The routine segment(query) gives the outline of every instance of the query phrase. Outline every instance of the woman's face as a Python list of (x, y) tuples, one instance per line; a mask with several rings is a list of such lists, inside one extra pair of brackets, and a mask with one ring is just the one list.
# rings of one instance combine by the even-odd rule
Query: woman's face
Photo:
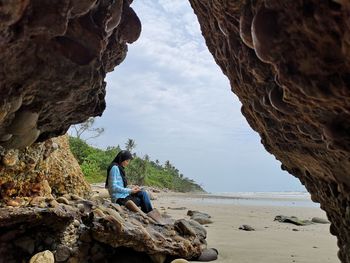
[(125, 167), (129, 164), (130, 160), (130, 159), (124, 161), (120, 164), (124, 167)]

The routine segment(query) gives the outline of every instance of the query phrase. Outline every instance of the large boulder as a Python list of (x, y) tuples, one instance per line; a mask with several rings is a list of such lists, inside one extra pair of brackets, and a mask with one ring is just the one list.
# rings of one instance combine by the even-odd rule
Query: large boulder
[(56, 262), (114, 262), (117, 257), (119, 262), (143, 262), (148, 263), (169, 261), (174, 258), (181, 257), (188, 259), (198, 258), (206, 249), (205, 230), (202, 226), (194, 224), (183, 219), (176, 221), (172, 220), (167, 225), (159, 225), (144, 213), (133, 212), (124, 207), (112, 203), (107, 199), (90, 199), (78, 198), (74, 195), (65, 195), (66, 202), (62, 203), (62, 198), (57, 198), (55, 203), (47, 198), (40, 203), (31, 205), (31, 207), (22, 206), (15, 209), (8, 207), (0, 207), (0, 262), (28, 262), (31, 257), (34, 263), (44, 256), (38, 253), (44, 250), (53, 251)]
[(350, 263), (350, 158), (350, 23), (349, 16), (350, 6), (347, 1), (335, 1), (297, 0), (291, 1), (269, 0), (246, 1), (212, 0), (189, 0), (197, 16), (208, 47), (216, 61), (230, 81), (232, 90), (239, 98), (242, 103), (242, 112), (253, 129), (258, 132), (266, 149), (282, 162), (282, 168), (300, 179), (311, 194), (313, 201), (321, 203), (321, 208), (325, 210), (331, 222), (330, 232), (338, 237), (339, 257), (342, 262)]
[(85, 178), (77, 161), (73, 155), (70, 150), (69, 144), (68, 135), (57, 137), (52, 139), (53, 144), (56, 149), (51, 153), (47, 159), (46, 168), (46, 177), (54, 195), (59, 196), (66, 194), (75, 194), (79, 196), (88, 196), (91, 192), (91, 188)]
[(91, 187), (85, 180), (84, 176), (76, 160), (70, 151), (68, 141), (68, 136), (63, 136), (51, 139), (41, 143), (37, 143), (23, 150), (15, 149), (4, 150), (0, 151), (0, 203), (4, 202), (12, 206), (20, 206), (24, 203), (30, 203), (34, 197), (46, 197), (59, 196), (70, 193), (80, 196), (88, 196), (91, 192)]

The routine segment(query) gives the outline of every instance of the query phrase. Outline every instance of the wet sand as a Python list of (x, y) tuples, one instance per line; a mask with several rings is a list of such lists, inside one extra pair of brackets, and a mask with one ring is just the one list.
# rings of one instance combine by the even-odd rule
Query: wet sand
[[(154, 206), (158, 208), (161, 212), (166, 212), (174, 218), (189, 218), (186, 214), (188, 210), (196, 210), (210, 214), (214, 223), (206, 226), (208, 234), (208, 247), (213, 247), (219, 249), (219, 258), (214, 262), (221, 263), (270, 263), (274, 262), (279, 263), (313, 263), (317, 262), (328, 263), (339, 263), (337, 256), (336, 238), (329, 233), (329, 224), (316, 224), (305, 226), (297, 226), (292, 224), (273, 221), (276, 215), (296, 216), (300, 219), (307, 219), (311, 220), (312, 217), (326, 218), (324, 211), (317, 207), (297, 207), (262, 205), (244, 205), (233, 202), (221, 201), (220, 196), (215, 196), (215, 200), (205, 195), (200, 197), (196, 195), (186, 194), (162, 193), (157, 196), (157, 200), (153, 200)], [(239, 225), (246, 224), (256, 228), (251, 232), (239, 230)], [(176, 210), (182, 207), (186, 207), (186, 209)]]

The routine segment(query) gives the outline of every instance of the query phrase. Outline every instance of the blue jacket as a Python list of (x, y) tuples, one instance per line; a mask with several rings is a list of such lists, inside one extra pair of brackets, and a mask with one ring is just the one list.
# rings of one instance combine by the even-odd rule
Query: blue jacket
[(119, 167), (115, 165), (111, 169), (109, 173), (108, 184), (108, 189), (112, 202), (117, 202), (115, 201), (119, 198), (124, 198), (131, 194), (131, 189), (129, 188), (125, 188), (124, 185), (120, 172)]

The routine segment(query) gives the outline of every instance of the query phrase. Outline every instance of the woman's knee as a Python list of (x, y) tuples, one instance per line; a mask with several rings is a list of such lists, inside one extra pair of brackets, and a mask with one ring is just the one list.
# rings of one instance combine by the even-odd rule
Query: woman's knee
[(150, 198), (148, 192), (144, 190), (142, 190), (139, 192), (139, 196), (143, 198), (144, 199), (148, 199), (149, 201)]
[(146, 192), (143, 190), (141, 190), (137, 192), (137, 195), (142, 195)]

